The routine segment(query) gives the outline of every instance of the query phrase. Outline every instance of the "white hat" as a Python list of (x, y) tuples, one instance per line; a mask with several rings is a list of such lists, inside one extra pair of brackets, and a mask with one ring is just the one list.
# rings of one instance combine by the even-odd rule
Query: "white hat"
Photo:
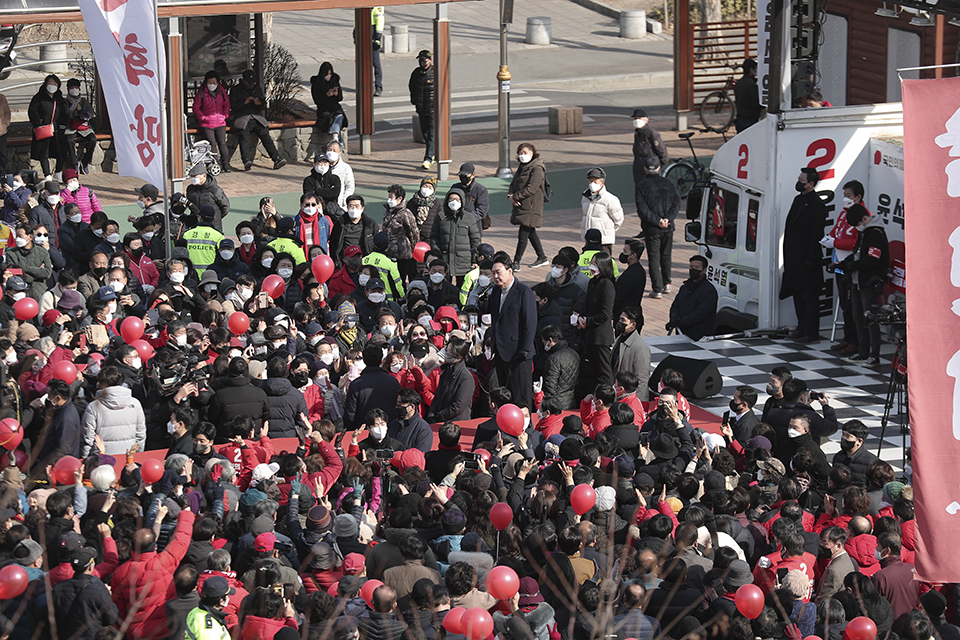
[(614, 508), (616, 501), (616, 492), (614, 488), (609, 486), (602, 486), (597, 488), (596, 489), (596, 496), (595, 509), (598, 511), (608, 511)]
[(251, 484), (255, 484), (272, 477), (281, 469), (277, 463), (268, 464), (262, 463), (255, 467), (252, 473)]
[(725, 439), (722, 435), (713, 433), (704, 433), (703, 438), (708, 448), (712, 451), (719, 447), (723, 449), (726, 445)]

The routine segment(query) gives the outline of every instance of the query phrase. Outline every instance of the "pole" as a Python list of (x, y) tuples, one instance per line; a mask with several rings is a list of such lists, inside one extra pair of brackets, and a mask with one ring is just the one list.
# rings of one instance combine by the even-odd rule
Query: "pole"
[(171, 230), (169, 206), (168, 171), (168, 158), (166, 102), (167, 83), (168, 79), (166, 57), (160, 30), (158, 11), (158, 0), (153, 0), (155, 49), (157, 58), (158, 80), (158, 94), (160, 105), (160, 117), (158, 125), (160, 130), (162, 182), (160, 186), (164, 205), (164, 226), (166, 237), (165, 247), (166, 251), (166, 259), (170, 261), (173, 241), (171, 234)]
[(510, 132), (509, 113), (510, 83), (512, 78), (508, 63), (508, 46), (507, 35), (510, 21), (512, 21), (512, 0), (508, 11), (507, 0), (500, 0), (500, 67), (497, 75), (498, 85), (498, 118), (499, 140), (498, 167), (496, 177), (501, 178), (512, 178), (513, 174), (510, 160)]

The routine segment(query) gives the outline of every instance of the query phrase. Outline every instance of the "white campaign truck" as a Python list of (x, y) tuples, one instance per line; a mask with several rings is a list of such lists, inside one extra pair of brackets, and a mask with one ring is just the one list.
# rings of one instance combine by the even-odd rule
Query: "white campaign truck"
[[(706, 181), (689, 193), (687, 207), (686, 241), (698, 243), (700, 253), (709, 259), (708, 277), (718, 289), (719, 299), (715, 333), (722, 334), (758, 329), (773, 330), (797, 324), (792, 299), (779, 300), (782, 265), (785, 221), (796, 192), (794, 186), (802, 167), (816, 167), (821, 177), (817, 190), (828, 208), (828, 232), (842, 209), (843, 183), (856, 179), (864, 185), (866, 209), (883, 218), (890, 245), (893, 273), (886, 297), (904, 289), (902, 104), (898, 103), (784, 111), (778, 115), (771, 115), (732, 138), (718, 150), (710, 165)], [(829, 330), (834, 318), (836, 301), (833, 275), (826, 272), (826, 283), (820, 295), (821, 330)], [(830, 251), (824, 249), (824, 268), (829, 263)]]

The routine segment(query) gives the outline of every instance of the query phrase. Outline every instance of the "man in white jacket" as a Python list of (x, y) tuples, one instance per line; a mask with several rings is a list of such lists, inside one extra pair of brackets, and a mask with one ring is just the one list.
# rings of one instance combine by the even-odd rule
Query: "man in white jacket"
[(114, 456), (123, 454), (134, 444), (138, 444), (141, 451), (145, 449), (146, 430), (144, 413), (140, 402), (132, 396), (132, 391), (124, 385), (123, 375), (117, 367), (110, 366), (101, 370), (98, 376), (98, 391), (94, 400), (88, 405), (83, 417), (83, 440), (81, 455), (85, 458), (94, 448), (96, 435), (100, 435), (104, 445), (103, 453)]
[(624, 219), (622, 206), (619, 198), (606, 190), (605, 185), (605, 171), (600, 168), (593, 168), (587, 172), (588, 187), (582, 194), (583, 217), (581, 227), (581, 235), (584, 240), (588, 229), (598, 229), (601, 233), (601, 244), (605, 252), (612, 256), (613, 245), (616, 241), (616, 232), (622, 224)]

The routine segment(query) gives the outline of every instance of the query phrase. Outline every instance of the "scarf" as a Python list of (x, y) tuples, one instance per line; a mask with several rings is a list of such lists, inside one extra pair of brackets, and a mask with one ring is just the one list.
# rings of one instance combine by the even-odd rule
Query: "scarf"
[[(302, 244), (305, 248), (305, 254), (309, 249), (306, 238), (306, 226), (311, 224), (313, 244), (310, 246), (319, 246), (326, 253), (328, 249), (328, 232), (329, 226), (325, 218), (319, 210), (314, 216), (309, 216), (301, 210), (299, 215), (300, 219), (297, 229), (297, 236)], [(323, 218), (323, 225), (319, 224)]]

